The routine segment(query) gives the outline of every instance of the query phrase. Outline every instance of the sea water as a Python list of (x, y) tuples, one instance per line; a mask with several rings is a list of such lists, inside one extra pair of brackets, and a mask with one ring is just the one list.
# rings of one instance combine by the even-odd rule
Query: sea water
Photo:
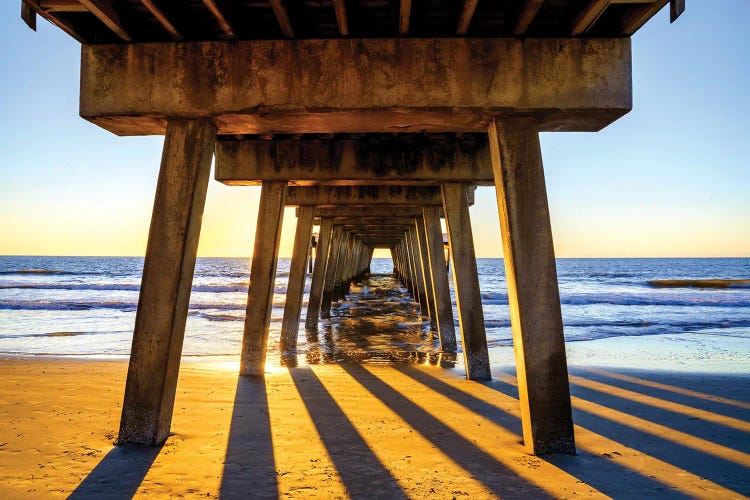
[[(750, 286), (741, 285), (720, 289), (681, 287), (658, 288), (649, 283), (654, 280), (719, 279), (746, 279), (750, 277), (750, 258), (729, 259), (557, 259), (557, 267), (566, 342), (571, 343), (601, 339), (670, 335), (674, 338), (699, 335), (718, 343), (722, 338), (750, 340)], [(130, 350), (143, 262), (142, 258), (110, 257), (39, 257), (1, 256), (0, 261), (0, 354), (126, 357)], [(320, 320), (319, 335), (305, 334), (304, 323), (307, 294), (303, 305), (298, 349), (310, 359), (336, 361), (345, 356), (377, 357), (382, 353), (438, 352), (439, 346), (428, 321), (420, 321), (419, 308), (391, 275), (391, 259), (374, 259), (371, 268), (375, 276), (352, 289), (352, 299), (334, 304), (332, 320)], [(199, 258), (196, 266), (182, 355), (197, 358), (239, 355), (250, 271), (248, 259), (226, 258)], [(502, 259), (477, 259), (489, 347), (512, 346), (505, 273)], [(275, 363), (289, 269), (289, 259), (278, 260), (269, 344), (270, 362)], [(307, 275), (306, 293), (311, 282)]]

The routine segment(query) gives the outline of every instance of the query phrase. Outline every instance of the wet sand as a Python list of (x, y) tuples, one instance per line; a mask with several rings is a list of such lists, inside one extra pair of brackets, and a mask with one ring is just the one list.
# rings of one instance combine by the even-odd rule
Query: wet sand
[(666, 361), (677, 358), (699, 364), (701, 352), (691, 347), (667, 355), (658, 353), (659, 339), (613, 339), (569, 344), (577, 456), (532, 457), (523, 450), (511, 348), (492, 348), (493, 382), (479, 383), (464, 380), (461, 359), (437, 354), (416, 315), (418, 305), (403, 300), (402, 293), (376, 281), (353, 291), (361, 299), (357, 306), (342, 301), (334, 310), (334, 322), (323, 324), (309, 351), (285, 368), (270, 362), (264, 381), (237, 377), (237, 361), (185, 361), (180, 372), (171, 436), (162, 448), (115, 447), (127, 362), (43, 358), (0, 358), (0, 498), (129, 498), (135, 496), (291, 498), (535, 498), (602, 497), (739, 498), (750, 493), (750, 375), (744, 369), (748, 357), (732, 361), (738, 374), (725, 374), (727, 357), (719, 357), (713, 373), (699, 373)]

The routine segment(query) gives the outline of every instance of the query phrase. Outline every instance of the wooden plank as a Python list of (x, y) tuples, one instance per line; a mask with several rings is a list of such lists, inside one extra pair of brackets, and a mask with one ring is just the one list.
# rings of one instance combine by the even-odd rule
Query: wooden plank
[(154, 447), (164, 442), (169, 434), (200, 230), (208, 183), (216, 129), (210, 121), (171, 120), (168, 125), (165, 139), (144, 264), (118, 439), (119, 444), (132, 443)]
[(161, 7), (156, 4), (154, 0), (141, 0), (141, 2), (151, 13), (176, 42), (183, 40), (183, 36), (179, 32), (163, 11)]
[(511, 323), (515, 354), (524, 445), (532, 454), (563, 453), (575, 454), (575, 450), (565, 346), (552, 235), (538, 132), (535, 122), (526, 117), (501, 122), (493, 121), (489, 128), (490, 139), (502, 238)]
[(593, 26), (609, 5), (611, 0), (590, 0), (578, 13), (573, 22), (571, 29), (571, 33), (573, 36), (577, 36), (587, 32)]
[(90, 10), (78, 0), (40, 0), (39, 4), (41, 8), (49, 12), (87, 12)]
[(313, 220), (313, 206), (306, 206), (300, 208), (297, 220), (293, 250), (289, 273), (285, 305), (280, 337), (280, 350), (282, 354), (287, 353), (292, 354), (296, 351), (300, 317), (306, 275), (305, 270)]
[(339, 32), (341, 36), (348, 36), (349, 32), (345, 2), (345, 0), (333, 0), (333, 4), (335, 11)]
[(622, 26), (621, 33), (626, 36), (631, 36), (647, 22), (652, 17), (666, 5), (670, 0), (659, 0), (651, 4), (634, 8), (625, 15)]
[(458, 23), (456, 31), (457, 35), (465, 35), (473, 17), (476, 8), (479, 0), (465, 0), (462, 9)]
[(53, 11), (46, 11), (41, 6), (39, 0), (24, 0), (24, 5), (34, 10), (39, 15), (62, 30), (70, 36), (82, 44), (86, 44), (87, 41), (83, 34), (77, 32), (71, 24), (55, 16)]
[(240, 365), (240, 374), (259, 377), (264, 375), (268, 336), (271, 317), (272, 301), (274, 292), (278, 251), (284, 211), (284, 202), (286, 194), (286, 182), (269, 182), (262, 184), (257, 225), (252, 261)]
[(670, 0), (670, 22), (672, 23), (676, 21), (685, 10), (685, 0)]
[(491, 380), (488, 351), (476, 262), (471, 224), (465, 186), (459, 183), (447, 183), (442, 185), (443, 206), (448, 234), (451, 260), (453, 267), (454, 286), (464, 358), (468, 380)]
[(435, 298), (437, 327), (442, 352), (456, 352), (457, 347), (452, 304), (450, 294), (448, 275), (445, 260), (442, 231), (440, 223), (440, 210), (436, 207), (422, 207), (426, 236), (429, 267), (432, 278), (433, 292)]
[(409, 32), (411, 9), (411, 0), (400, 0), (399, 21), (399, 35), (407, 35)]
[(32, 7), (25, 1), (22, 0), (21, 5), (21, 18), (30, 29), (36, 31), (36, 13)]
[(115, 0), (80, 0), (81, 5), (85, 7), (104, 24), (112, 31), (123, 40), (129, 42), (133, 40), (131, 36), (127, 32), (124, 27), (118, 12), (114, 6)]
[(283, 0), (269, 0), (269, 1), (274, 12), (280, 27), (285, 37), (290, 38), (294, 38), (294, 34), (290, 20), (285, 6), (284, 5)]
[(513, 31), (515, 36), (520, 36), (524, 35), (533, 21), (543, 4), (544, 0), (525, 0), (519, 14), (515, 27)]
[(203, 0), (204, 4), (214, 17), (224, 33), (229, 39), (233, 39), (237, 37), (236, 36), (232, 27), (223, 14), (217, 4), (215, 0)]
[(307, 331), (316, 332), (318, 327), (318, 322), (320, 314), (323, 287), (324, 283), (329, 255), (330, 244), (333, 226), (331, 218), (324, 218), (320, 225), (318, 241), (316, 251), (316, 256), (311, 284), (305, 325)]

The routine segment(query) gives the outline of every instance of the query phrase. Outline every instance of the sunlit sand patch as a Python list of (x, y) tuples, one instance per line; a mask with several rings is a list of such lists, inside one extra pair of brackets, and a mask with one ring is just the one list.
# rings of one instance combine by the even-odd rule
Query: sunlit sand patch
[(552, 496), (559, 498), (575, 495), (585, 495), (591, 498), (606, 498), (605, 495), (550, 463), (525, 452), (519, 440), (521, 437), (487, 418), (471, 411), (449, 398), (418, 383), (410, 377), (395, 369), (366, 367), (365, 369), (402, 396), (432, 416), (446, 426), (524, 480), (542, 489)]
[(491, 498), (495, 495), (469, 472), (454, 461), (412, 427), (382, 401), (365, 389), (340, 366), (328, 365), (313, 368), (315, 373), (365, 442), (385, 468), (389, 471), (407, 495), (414, 498), (437, 495), (466, 496), (478, 498)]
[[(595, 455), (603, 457), (610, 461), (640, 474), (646, 477), (650, 477), (678, 491), (696, 498), (714, 499), (719, 498), (739, 498), (743, 496), (738, 493), (662, 460), (656, 458), (589, 430), (579, 425), (574, 425), (576, 444), (579, 450), (584, 450)], [(503, 374), (499, 378), (504, 382), (513, 386), (517, 386), (517, 380), (515, 376)], [(502, 397), (509, 397), (494, 391), (493, 393)]]
[(592, 373), (619, 380), (666, 391), (687, 396), (742, 408), (746, 409), (750, 409), (750, 403), (745, 402), (692, 390), (645, 379), (627, 375), (612, 371), (596, 368), (587, 368), (586, 371)]
[(579, 376), (570, 375), (570, 379), (571, 383), (590, 389), (626, 399), (658, 408), (709, 421), (714, 423), (746, 432), (750, 432), (750, 422), (746, 422), (741, 420), (685, 405), (664, 400), (607, 384), (583, 378)]

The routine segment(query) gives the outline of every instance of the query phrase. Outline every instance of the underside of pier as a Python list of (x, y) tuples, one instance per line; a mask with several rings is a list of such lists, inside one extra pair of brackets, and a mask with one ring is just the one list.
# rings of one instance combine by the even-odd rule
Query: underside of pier
[[(295, 352), (301, 316), (309, 244), (314, 225), (320, 226), (304, 328), (315, 331), (321, 318), (330, 317), (331, 303), (346, 296), (351, 282), (367, 274), (375, 248), (390, 249), (395, 273), (428, 318), (442, 353), (462, 352), (468, 379), (486, 381), (491, 375), (469, 211), (475, 186), (495, 186), (503, 245), (524, 443), (530, 454), (576, 453), (553, 243), (539, 139), (540, 131), (598, 131), (630, 111), (632, 100), (630, 35), (669, 2), (665, 0), (528, 0), (519, 2), (366, 0), (232, 2), (209, 0), (173, 3), (142, 0), (22, 0), (22, 18), (33, 28), (39, 15), (82, 42), (80, 115), (117, 135), (166, 135), (147, 248), (118, 442), (158, 446), (169, 434), (202, 215), (213, 158), (216, 180), (232, 186), (261, 185), (241, 357), (241, 374), (252, 378), (264, 375), (281, 228), (285, 206), (298, 206), (296, 231), (280, 343), (283, 353)], [(441, 219), (447, 231), (457, 318), (453, 314)], [(685, 2), (671, 1), (672, 18), (680, 14)]]

